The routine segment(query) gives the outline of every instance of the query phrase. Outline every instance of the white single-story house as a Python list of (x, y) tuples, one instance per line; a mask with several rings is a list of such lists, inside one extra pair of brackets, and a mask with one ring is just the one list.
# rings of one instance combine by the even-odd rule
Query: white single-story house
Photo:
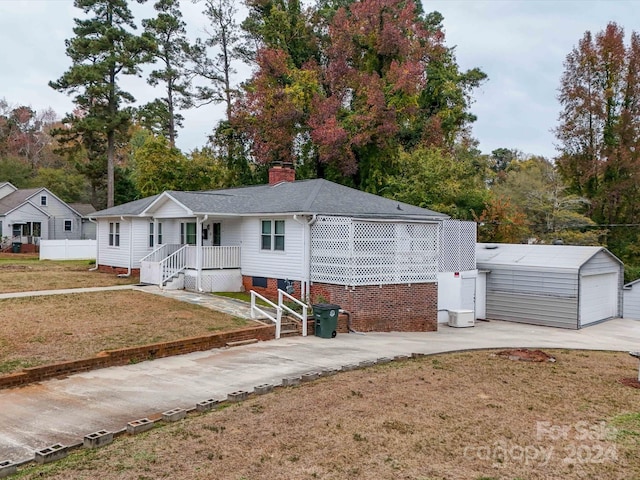
[(605, 248), (591, 246), (501, 244), (480, 244), (476, 248), (476, 259), (478, 271), (477, 309), (485, 312), (486, 318), (565, 328), (577, 329), (591, 324), (622, 315), (622, 288), (624, 269), (622, 262)]
[(95, 239), (95, 223), (90, 221), (88, 216), (96, 210), (89, 204), (67, 204), (46, 188), (19, 189), (8, 182), (0, 183), (0, 238), (2, 242), (3, 248), (11, 248), (13, 243), (18, 243), (22, 244), (23, 251), (33, 251), (41, 239), (52, 240), (64, 240)]
[(353, 329), (365, 331), (423, 331), (437, 329), (439, 256), (443, 224), (453, 227), (451, 251), (454, 256), (466, 251), (465, 269), (474, 270), (473, 246), (475, 242), (475, 228), (470, 244), (462, 249), (459, 242), (469, 242), (469, 236), (460, 235), (456, 222), (445, 223), (446, 215), (363, 192), (322, 179), (294, 181), (293, 169), (275, 167), (270, 170), (270, 184), (201, 192), (170, 191), (97, 212), (91, 216), (97, 221), (97, 264), (100, 269), (126, 274), (139, 271), (142, 282), (162, 286), (177, 282), (179, 286), (196, 292), (252, 290), (275, 299), (278, 290), (292, 285), (296, 297), (315, 303), (335, 303), (351, 313)]

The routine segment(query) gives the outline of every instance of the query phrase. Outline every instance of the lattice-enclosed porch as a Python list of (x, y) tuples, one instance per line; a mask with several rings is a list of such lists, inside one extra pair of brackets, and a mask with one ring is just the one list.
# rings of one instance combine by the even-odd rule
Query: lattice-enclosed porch
[(345, 217), (320, 216), (311, 228), (310, 280), (314, 282), (351, 286), (424, 283), (437, 282), (439, 241), (439, 222), (376, 221)]

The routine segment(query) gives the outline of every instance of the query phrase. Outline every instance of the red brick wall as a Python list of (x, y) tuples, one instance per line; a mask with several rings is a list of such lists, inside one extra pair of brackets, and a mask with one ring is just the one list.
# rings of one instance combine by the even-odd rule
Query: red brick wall
[(195, 337), (137, 347), (132, 347), (102, 352), (90, 358), (23, 369), (22, 371), (0, 376), (0, 389), (25, 385), (30, 383), (90, 370), (128, 364), (140, 361), (224, 347), (227, 343), (255, 339), (262, 341), (273, 340), (275, 336), (275, 325), (265, 325), (263, 326), (243, 328), (235, 331), (223, 332), (199, 337)]
[[(118, 275), (123, 274), (127, 274), (128, 270), (126, 267), (115, 267), (107, 265), (98, 265), (98, 271), (105, 273), (112, 273)], [(140, 268), (135, 268), (131, 270), (131, 275), (139, 277), (140, 273)]]
[(394, 331), (437, 331), (437, 287), (435, 283), (404, 285), (361, 286), (345, 288), (344, 286), (314, 283), (311, 287), (311, 297), (312, 303), (320, 301), (339, 305), (342, 309), (351, 313), (351, 324), (353, 329), (357, 331), (377, 331), (381, 332)]
[(269, 169), (269, 184), (272, 185), (282, 182), (291, 182), (295, 181), (295, 171), (293, 168), (277, 166), (275, 166)]
[[(267, 278), (267, 288), (253, 286), (253, 276), (243, 276), (242, 279), (244, 288), (247, 293), (253, 290), (257, 293), (273, 301), (277, 301), (278, 297), (278, 284), (277, 279), (271, 278)], [(299, 281), (292, 281), (294, 288), (293, 296), (299, 299), (301, 296), (301, 285)]]
[(34, 244), (30, 244), (24, 243), (21, 246), (20, 253), (38, 253), (39, 251), (39, 246)]

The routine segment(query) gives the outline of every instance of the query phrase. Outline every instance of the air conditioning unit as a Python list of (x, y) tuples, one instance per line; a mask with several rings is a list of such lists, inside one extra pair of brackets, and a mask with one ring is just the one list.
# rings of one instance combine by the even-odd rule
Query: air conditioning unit
[(451, 327), (461, 328), (466, 327), (474, 327), (474, 310), (449, 310), (449, 318), (448, 325)]

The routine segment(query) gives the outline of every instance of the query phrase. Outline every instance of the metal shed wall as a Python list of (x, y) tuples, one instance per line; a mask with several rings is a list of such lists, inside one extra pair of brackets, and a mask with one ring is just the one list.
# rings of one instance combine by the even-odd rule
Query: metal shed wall
[(578, 304), (578, 280), (577, 271), (551, 272), (529, 268), (519, 269), (515, 266), (492, 266), (488, 264), (479, 264), (477, 268), (488, 269), (492, 271), (486, 276), (486, 317), (492, 319), (513, 321), (548, 326), (567, 328), (577, 328)]
[[(513, 245), (500, 244), (488, 247), (478, 244), (478, 269), (489, 270), (486, 279), (486, 318), (573, 329), (592, 323), (621, 314), (622, 298), (621, 287), (623, 264), (608, 251), (599, 247), (541, 246)], [(609, 310), (596, 308), (602, 305), (610, 305)], [(602, 284), (595, 291), (596, 280)], [(586, 290), (588, 298), (580, 298)]]
[(623, 309), (623, 313), (625, 318), (640, 320), (640, 281), (637, 280), (624, 286), (623, 295), (624, 300)]

